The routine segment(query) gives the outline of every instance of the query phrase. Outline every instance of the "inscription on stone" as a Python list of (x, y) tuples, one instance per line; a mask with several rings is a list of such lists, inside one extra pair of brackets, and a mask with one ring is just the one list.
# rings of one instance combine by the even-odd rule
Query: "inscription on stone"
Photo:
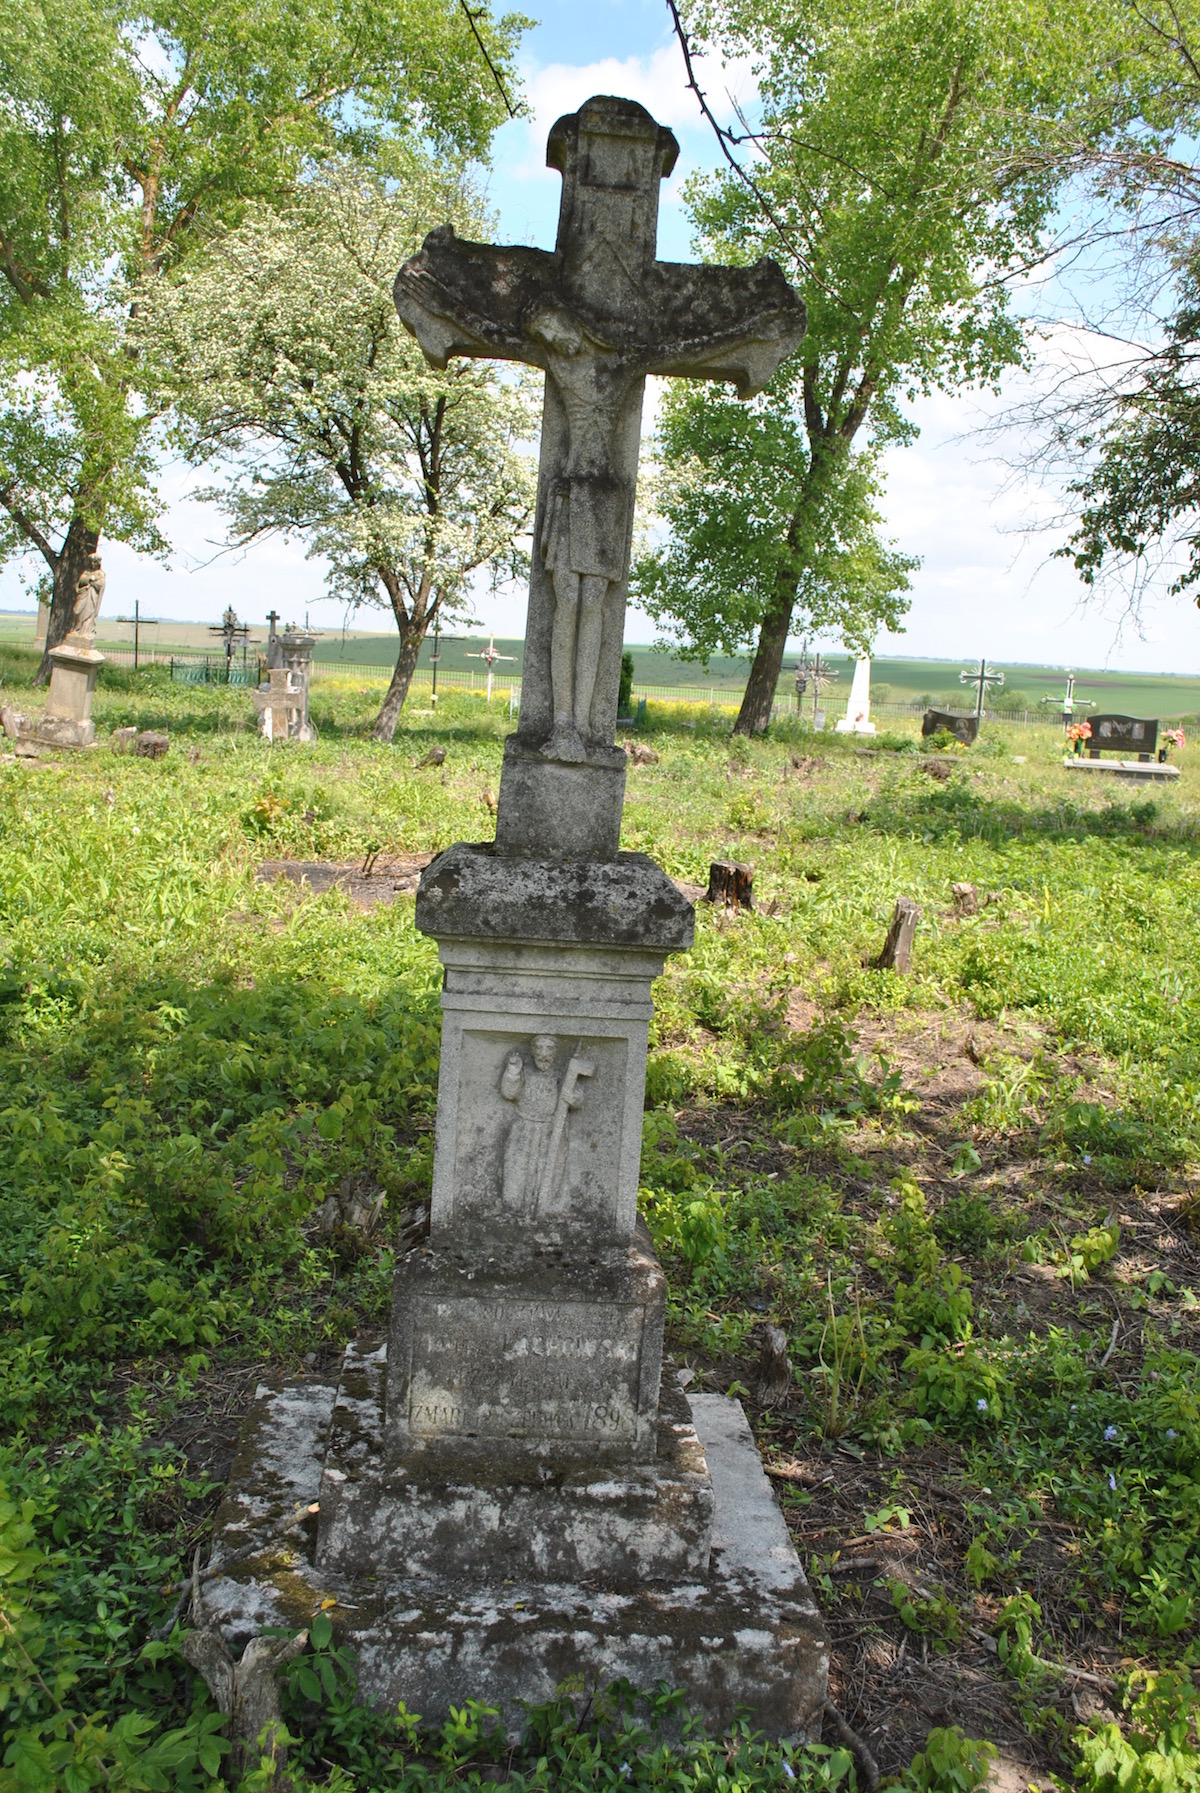
[(449, 1435), (567, 1440), (594, 1437), (615, 1441), (633, 1440), (637, 1430), (642, 1320), (640, 1311), (604, 1303), (503, 1300), (448, 1301), (425, 1298), (415, 1304), (407, 1401), (408, 1430), (413, 1437), (428, 1439)]

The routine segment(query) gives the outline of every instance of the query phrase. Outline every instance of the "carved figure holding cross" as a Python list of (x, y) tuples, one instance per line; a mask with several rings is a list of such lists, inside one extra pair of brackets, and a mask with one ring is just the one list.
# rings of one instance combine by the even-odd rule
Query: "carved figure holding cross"
[(434, 367), (445, 367), (451, 354), (512, 359), (544, 369), (546, 380), (519, 739), (552, 761), (612, 763), (615, 726), (644, 386), (648, 374), (732, 380), (742, 398), (760, 390), (802, 338), (805, 307), (773, 260), (742, 268), (666, 264), (654, 259), (660, 184), (679, 155), (675, 138), (635, 102), (601, 95), (554, 124), (546, 159), (564, 178), (555, 251), (485, 245), (458, 239), (449, 225), (434, 231), (396, 277), (396, 309)]

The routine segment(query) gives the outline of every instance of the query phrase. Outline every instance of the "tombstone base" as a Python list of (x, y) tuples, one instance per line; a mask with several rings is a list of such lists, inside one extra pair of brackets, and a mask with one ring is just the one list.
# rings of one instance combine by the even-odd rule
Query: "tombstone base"
[(602, 861), (614, 859), (618, 851), (628, 758), (623, 750), (615, 747), (576, 764), (546, 759), (541, 752), (513, 735), (505, 740), (496, 829), (496, 848), (501, 852)]
[(95, 737), (95, 724), (91, 718), (75, 719), (44, 714), (38, 721), (32, 732), (35, 739), (43, 745), (58, 747), (81, 748), (92, 745)]
[(51, 672), (45, 711), (41, 716), (22, 720), (20, 736), (50, 747), (82, 748), (92, 745), (95, 737), (95, 726), (90, 714), (99, 669), (104, 663), (104, 657), (90, 646), (80, 645), (69, 637), (62, 644), (50, 650)]
[(510, 1249), (476, 1240), (476, 1250), (416, 1248), (396, 1265), (391, 1330), (386, 1440), (389, 1465), (425, 1482), (536, 1476), (602, 1464), (652, 1461), (657, 1442), (665, 1279), (644, 1227), (639, 1223), (632, 1243), (574, 1252), (559, 1245)]
[(468, 1471), (461, 1450), (430, 1449), (424, 1457), (398, 1460), (387, 1451), (385, 1428), (387, 1346), (373, 1350), (352, 1344), (347, 1351), (331, 1419), (321, 1484), (316, 1563), (323, 1572), (457, 1576), (465, 1561), (479, 1561), (481, 1576), (493, 1585), (524, 1577), (557, 1582), (600, 1576), (618, 1586), (636, 1587), (648, 1578), (703, 1575), (709, 1565), (713, 1490), (685, 1397), (669, 1378), (657, 1414), (657, 1455), (652, 1462), (603, 1466), (596, 1461), (555, 1472), (545, 1467), (515, 1474), (511, 1465), (482, 1456)]
[(1064, 757), (1063, 764), (1069, 769), (1086, 773), (1099, 773), (1133, 780), (1170, 782), (1180, 777), (1180, 768), (1171, 764), (1139, 760), (1109, 760), (1085, 758), (1068, 755)]
[(275, 1624), (299, 1630), (325, 1602), (338, 1639), (357, 1654), (359, 1697), (393, 1709), (398, 1700), (433, 1724), (473, 1698), (498, 1709), (510, 1736), (520, 1734), (526, 1702), (545, 1702), (570, 1678), (586, 1689), (601, 1689), (622, 1676), (641, 1689), (663, 1682), (683, 1690), (690, 1711), (716, 1730), (748, 1711), (752, 1725), (772, 1737), (801, 1740), (818, 1728), (827, 1685), (829, 1643), (739, 1403), (719, 1396), (696, 1396), (688, 1404), (713, 1485), (712, 1553), (706, 1572), (617, 1586), (598, 1574), (569, 1583), (521, 1577), (488, 1581), (486, 1539), (453, 1575), (427, 1577), (386, 1571), (356, 1575), (320, 1567), (316, 1559), (316, 1517), (305, 1512), (317, 1498), (335, 1393), (331, 1383), (306, 1380), (258, 1391), (220, 1513), (204, 1608), (236, 1656), (250, 1637)]

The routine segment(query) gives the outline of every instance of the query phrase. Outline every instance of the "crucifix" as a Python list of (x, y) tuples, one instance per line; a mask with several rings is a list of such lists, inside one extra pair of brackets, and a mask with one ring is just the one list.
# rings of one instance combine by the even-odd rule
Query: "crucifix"
[(1005, 680), (1004, 672), (989, 667), (985, 659), (980, 659), (978, 671), (966, 670), (960, 671), (959, 677), (961, 685), (976, 685), (977, 694), (974, 715), (980, 720), (983, 716), (985, 695), (989, 686), (1003, 687)]
[(484, 245), (457, 238), (450, 225), (429, 232), (421, 251), (401, 268), (394, 287), (397, 310), (433, 366), (444, 369), (451, 355), (507, 358), (543, 369), (546, 376), (522, 704), (517, 739), (523, 751), (560, 765), (613, 766), (623, 756), (614, 740), (644, 386), (648, 374), (733, 381), (741, 398), (760, 390), (801, 340), (805, 308), (775, 262), (764, 259), (747, 268), (661, 263), (654, 258), (660, 185), (679, 155), (676, 139), (635, 102), (601, 95), (553, 125), (546, 160), (564, 178), (555, 250)]
[(1071, 727), (1075, 708), (1095, 707), (1096, 700), (1087, 700), (1076, 697), (1075, 692), (1076, 674), (1069, 670), (1066, 675), (1066, 687), (1062, 699), (1056, 699), (1052, 696), (1045, 697), (1041, 702), (1049, 704), (1058, 703), (1065, 728)]
[(805, 643), (796, 669), (797, 710), (798, 714), (809, 681), (811, 680), (813, 691), (813, 728), (817, 729), (820, 712), (820, 698), (823, 685), (838, 680), (839, 674), (818, 651), (811, 659)]
[[(643, 388), (648, 373), (733, 380), (744, 395), (764, 384), (801, 337), (805, 314), (778, 268), (673, 267), (653, 259), (659, 183), (675, 161), (675, 140), (636, 103), (600, 97), (553, 127), (548, 160), (564, 175), (560, 231), (554, 252), (466, 243), (437, 230), (397, 277), (396, 306), (435, 365), (456, 353), (517, 359), (545, 370), (545, 401), (520, 730), (506, 740), (495, 841), (450, 844), (421, 873), (413, 922), (437, 943), (444, 971), (436, 1130), (427, 1235), (396, 1255), (388, 1344), (350, 1345), (340, 1390), (298, 1447), (292, 1395), (254, 1427), (254, 1466), (230, 1510), (248, 1512), (270, 1464), (287, 1459), (318, 1518), (311, 1585), (330, 1589), (360, 1650), (364, 1696), (384, 1706), (410, 1698), (440, 1718), (478, 1696), (517, 1734), (526, 1706), (564, 1683), (607, 1687), (620, 1675), (679, 1688), (705, 1726), (723, 1731), (742, 1707), (772, 1736), (808, 1735), (826, 1706), (829, 1644), (740, 1406), (731, 1396), (688, 1396), (662, 1360), (667, 1283), (637, 1209), (652, 990), (668, 956), (692, 945), (693, 905), (646, 854), (617, 852), (626, 755), (613, 744)], [(251, 1566), (224, 1608), (285, 1624), (297, 1568), (277, 1585)], [(235, 1526), (219, 1575), (241, 1577), (247, 1550)]]
[(494, 665), (500, 661), (512, 661), (515, 657), (502, 654), (494, 648), (494, 635), (489, 638), (488, 647), (475, 654), (466, 654), (465, 658), (479, 658), (485, 663), (487, 670), (486, 702), (490, 705), (493, 689)]
[(134, 654), (133, 665), (136, 671), (139, 666), (140, 640), (140, 628), (147, 626), (155, 626), (163, 619), (145, 618), (140, 617), (140, 600), (135, 599), (133, 608), (134, 612), (133, 617), (115, 617), (113, 621), (124, 624), (133, 624), (133, 650)]

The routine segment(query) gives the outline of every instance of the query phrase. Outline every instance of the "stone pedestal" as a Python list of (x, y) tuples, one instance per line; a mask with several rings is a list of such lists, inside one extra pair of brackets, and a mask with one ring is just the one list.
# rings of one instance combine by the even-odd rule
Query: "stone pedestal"
[[(347, 1355), (331, 1418), (320, 1484), (320, 1513), (316, 1561), (322, 1570), (356, 1573), (369, 1561), (377, 1574), (462, 1578), (465, 1540), (470, 1540), (473, 1578), (502, 1582), (517, 1577), (563, 1582), (601, 1576), (621, 1585), (705, 1574), (710, 1564), (713, 1488), (685, 1398), (670, 1380), (659, 1403), (655, 1355), (654, 1437), (642, 1445), (642, 1460), (575, 1451), (537, 1462), (484, 1448), (467, 1453), (446, 1435), (405, 1453), (408, 1438), (389, 1436), (389, 1346), (370, 1352), (353, 1346)], [(596, 1394), (595, 1368), (581, 1406)]]
[(46, 709), (36, 726), (36, 738), (50, 746), (88, 747), (94, 740), (95, 726), (91, 716), (92, 703), (99, 668), (104, 664), (104, 657), (90, 645), (76, 645), (69, 636), (61, 645), (49, 651), (52, 668)]
[(607, 754), (593, 752), (584, 762), (557, 762), (545, 759), (540, 750), (514, 735), (507, 738), (502, 767), (496, 845), (503, 851), (538, 856), (544, 852), (547, 841), (553, 841), (560, 852), (583, 859), (609, 860), (617, 854), (628, 760), (623, 750), (614, 748)]
[(670, 1376), (664, 1381), (660, 1455), (652, 1468), (516, 1482), (480, 1475), (400, 1491), (373, 1473), (381, 1448), (387, 1346), (349, 1351), (339, 1388), (312, 1378), (257, 1390), (222, 1506), (204, 1606), (236, 1657), (251, 1637), (270, 1627), (300, 1630), (322, 1606), (356, 1652), (359, 1696), (392, 1709), (398, 1701), (436, 1724), (473, 1699), (495, 1707), (512, 1734), (520, 1732), (526, 1704), (549, 1700), (565, 1681), (595, 1689), (623, 1677), (642, 1689), (663, 1683), (684, 1690), (689, 1709), (720, 1729), (748, 1711), (755, 1726), (773, 1737), (800, 1740), (819, 1729), (828, 1675), (828, 1642), (739, 1403), (721, 1396), (684, 1397)]
[[(389, 1338), (350, 1347), (336, 1391), (264, 1394), (258, 1432), (247, 1439), (222, 1516), (218, 1553), (236, 1559), (206, 1595), (232, 1644), (264, 1624), (301, 1624), (321, 1600), (358, 1656), (360, 1693), (439, 1720), (471, 1698), (496, 1706), (515, 1730), (525, 1703), (548, 1699), (566, 1679), (682, 1687), (696, 1715), (723, 1726), (745, 1709), (768, 1734), (800, 1738), (819, 1720), (828, 1673), (828, 1643), (739, 1404), (707, 1396), (690, 1403), (662, 1361), (666, 1282), (636, 1208), (651, 985), (669, 953), (691, 944), (692, 906), (645, 856), (534, 858), (459, 844), (428, 865), (418, 890), (416, 925), (436, 937), (445, 972), (435, 1162), (427, 1239), (397, 1263)], [(281, 1561), (271, 1546), (283, 1475), (294, 1498), (318, 1504), (315, 1533)]]

